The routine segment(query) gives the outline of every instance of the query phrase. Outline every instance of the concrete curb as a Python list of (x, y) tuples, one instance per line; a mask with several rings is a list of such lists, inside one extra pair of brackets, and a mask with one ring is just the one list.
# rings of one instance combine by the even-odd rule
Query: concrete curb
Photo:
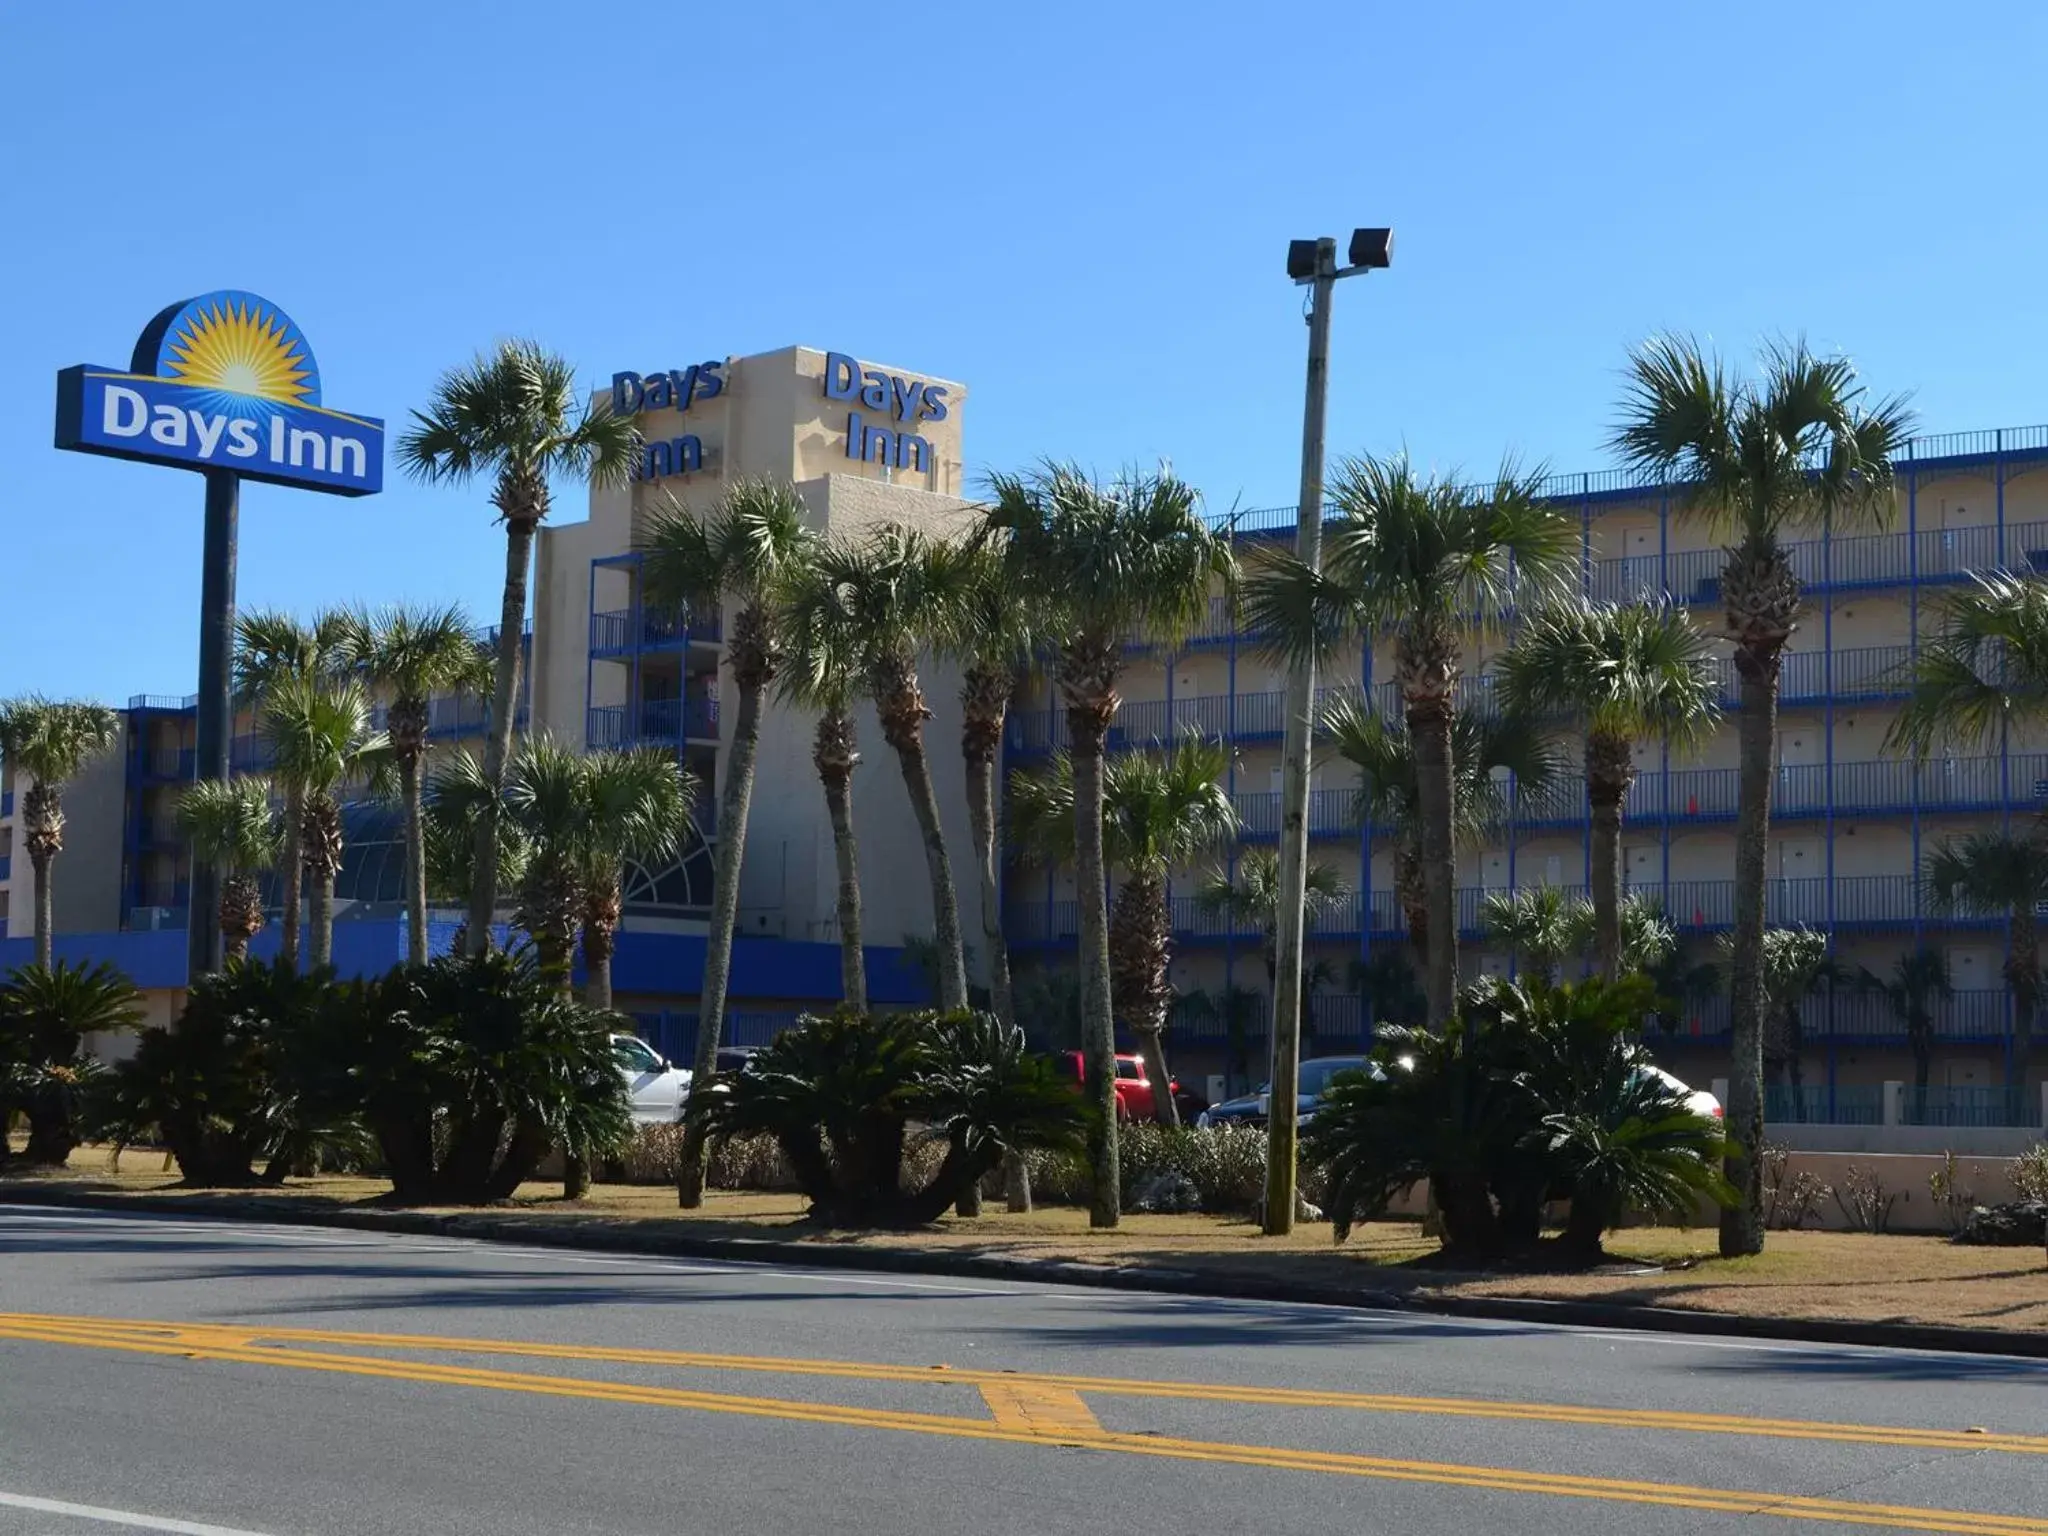
[(229, 1194), (168, 1197), (51, 1189), (0, 1183), (0, 1203), (136, 1212), (463, 1239), (520, 1245), (832, 1269), (1018, 1281), (1226, 1299), (1399, 1311), (1424, 1315), (1562, 1326), (2048, 1359), (2048, 1336), (1935, 1325), (1756, 1317), (1614, 1303), (1403, 1293), (1240, 1277), (1152, 1266), (1108, 1266), (996, 1255), (827, 1246), (770, 1239), (708, 1238), (648, 1230), (632, 1219), (577, 1218), (573, 1223), (466, 1213), (283, 1206), (273, 1198), (249, 1198)]

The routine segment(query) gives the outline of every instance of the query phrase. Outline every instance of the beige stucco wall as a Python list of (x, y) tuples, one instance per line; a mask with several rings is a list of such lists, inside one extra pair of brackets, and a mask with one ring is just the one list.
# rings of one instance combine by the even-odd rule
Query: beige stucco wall
[[(587, 520), (548, 527), (541, 536), (535, 587), (535, 717), (563, 738), (584, 743), (587, 706), (630, 702), (631, 669), (615, 660), (589, 661), (593, 560), (627, 554), (652, 519), (677, 511), (702, 516), (740, 478), (770, 477), (794, 484), (820, 534), (857, 540), (892, 522), (944, 536), (960, 529), (972, 514), (963, 496), (962, 416), (969, 391), (957, 381), (861, 359), (861, 368), (945, 392), (946, 419), (906, 424), (861, 402), (826, 397), (827, 352), (793, 347), (724, 362), (724, 387), (715, 398), (640, 415), (643, 437), (654, 442), (694, 434), (703, 446), (702, 470), (591, 493)], [(764, 713), (741, 880), (741, 932), (825, 941), (836, 935), (836, 871), (829, 823), (811, 759), (812, 716), (772, 701)], [(853, 782), (855, 829), (862, 856), (865, 938), (888, 946), (934, 930), (930, 884), (909, 798), (894, 755), (882, 740), (871, 705), (858, 711), (864, 757)], [(976, 951), (975, 972), (985, 973), (979, 892), (969, 850), (956, 672), (928, 657), (921, 670), (933, 717), (926, 726), (927, 749), (967, 941)], [(929, 461), (904, 469), (847, 456), (848, 413), (869, 425), (914, 432), (930, 446)], [(628, 568), (599, 568), (595, 574), (597, 611), (629, 609), (638, 579)], [(720, 668), (721, 732), (704, 793), (715, 796), (724, 777), (732, 724), (731, 689)], [(693, 648), (686, 672), (713, 653)]]

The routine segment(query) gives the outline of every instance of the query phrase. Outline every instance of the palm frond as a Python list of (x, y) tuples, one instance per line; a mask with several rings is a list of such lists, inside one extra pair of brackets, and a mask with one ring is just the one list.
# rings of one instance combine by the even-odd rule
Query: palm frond
[(110, 707), (87, 701), (54, 700), (35, 693), (0, 701), (0, 758), (44, 785), (61, 785), (77, 775), (86, 765), (109, 750), (120, 740), (123, 727), (120, 715)]
[(275, 864), (282, 845), (282, 827), (272, 803), (270, 782), (262, 777), (247, 776), (225, 780), (200, 780), (186, 787), (177, 800), (176, 824), (195, 855), (202, 860), (225, 865), (231, 872), (248, 873), (268, 869)]
[(631, 474), (640, 439), (633, 420), (615, 415), (605, 395), (581, 402), (571, 365), (532, 340), (511, 339), (442, 376), (427, 409), (413, 413), (412, 424), (399, 438), (396, 455), (403, 470), (427, 484), (463, 483), (480, 474), (510, 470), (536, 475), (569, 474), (603, 487), (623, 483)]
[(1236, 570), (1230, 546), (1201, 516), (1199, 493), (1165, 469), (1150, 474), (1132, 470), (1103, 483), (1071, 464), (1047, 464), (1029, 475), (994, 475), (984, 519), (988, 536), (1000, 539), (1009, 583), (1032, 603), (1055, 644), (1111, 645), (1129, 638), (1170, 643), (1187, 635), (1206, 618), (1212, 587), (1234, 585)]
[(1493, 663), (1503, 706), (1533, 716), (1564, 715), (1592, 730), (1626, 738), (1663, 735), (1682, 747), (1710, 736), (1719, 719), (1719, 689), (1710, 642), (1674, 604), (1604, 604), (1576, 598), (1540, 611), (1526, 621), (1510, 648)]
[(1904, 672), (1907, 697), (1887, 737), (1887, 747), (1903, 748), (1923, 756), (1944, 740), (1994, 748), (2008, 729), (2048, 722), (2048, 580), (2008, 570), (1973, 575), (1970, 584), (1942, 595), (1936, 611), (1936, 629)]

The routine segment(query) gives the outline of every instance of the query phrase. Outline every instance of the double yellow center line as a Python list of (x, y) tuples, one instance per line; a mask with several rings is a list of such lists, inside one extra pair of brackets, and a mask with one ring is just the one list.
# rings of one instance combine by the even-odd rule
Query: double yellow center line
[[(414, 1335), (0, 1313), (0, 1339), (654, 1407), (1003, 1442), (1071, 1445), (1124, 1454), (1706, 1511), (1760, 1514), (1837, 1524), (1989, 1536), (2048, 1536), (2047, 1519), (1414, 1460), (1122, 1433), (1103, 1428), (1086, 1405), (1086, 1396), (1113, 1396), (1546, 1423), (2036, 1456), (2048, 1453), (2048, 1437), (1646, 1410), (929, 1367)], [(869, 1381), (953, 1384), (978, 1390), (989, 1417), (907, 1412), (506, 1370), (408, 1357), (419, 1353), (619, 1364)]]

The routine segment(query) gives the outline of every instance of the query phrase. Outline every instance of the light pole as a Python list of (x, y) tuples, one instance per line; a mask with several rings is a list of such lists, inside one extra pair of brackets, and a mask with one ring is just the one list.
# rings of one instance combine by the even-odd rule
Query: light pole
[[(1295, 1219), (1298, 1122), (1298, 1080), (1302, 994), (1308, 798), (1315, 678), (1314, 658), (1305, 653), (1290, 663), (1286, 688), (1278, 863), (1279, 882), (1268, 1108), (1269, 1149), (1263, 1230), (1270, 1236), (1290, 1233)], [(1311, 570), (1320, 570), (1324, 443), (1331, 299), (1335, 280), (1390, 266), (1392, 231), (1386, 228), (1360, 229), (1352, 231), (1346, 267), (1338, 268), (1334, 238), (1290, 241), (1287, 258), (1288, 277), (1311, 290), (1296, 555)]]

